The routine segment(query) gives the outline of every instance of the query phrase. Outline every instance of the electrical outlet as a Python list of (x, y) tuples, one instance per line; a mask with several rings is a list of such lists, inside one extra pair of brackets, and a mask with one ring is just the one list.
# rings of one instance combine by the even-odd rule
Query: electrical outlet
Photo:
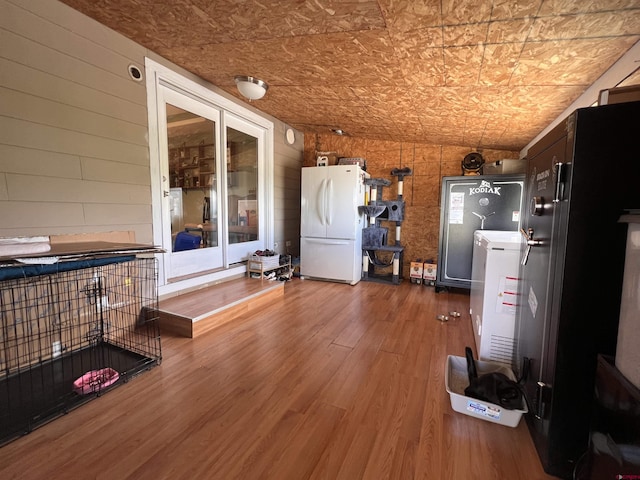
[(277, 250), (279, 246), (279, 243), (278, 242), (274, 242), (274, 250)]
[(285, 243), (286, 247), (290, 247), (291, 245), (291, 241), (287, 240)]
[(61, 354), (61, 342), (59, 341), (54, 341), (52, 344), (52, 355), (54, 358), (60, 356)]

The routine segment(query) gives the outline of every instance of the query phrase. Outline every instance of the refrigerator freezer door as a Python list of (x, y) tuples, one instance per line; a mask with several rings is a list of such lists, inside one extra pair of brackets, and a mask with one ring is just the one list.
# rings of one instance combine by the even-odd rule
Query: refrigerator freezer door
[(364, 194), (365, 190), (364, 181), (366, 174), (357, 165), (346, 165), (342, 166), (316, 167), (302, 168), (301, 236), (306, 237), (324, 238), (355, 239), (359, 231), (363, 228), (362, 217), (357, 208), (365, 203)]
[(326, 237), (326, 188), (327, 180), (325, 170), (329, 167), (320, 167), (318, 168), (310, 167), (302, 169), (301, 192), (302, 192), (301, 203), (301, 235), (307, 237)]
[(364, 186), (360, 177), (361, 169), (357, 166), (338, 166), (338, 168), (327, 167), (328, 174), (327, 181), (327, 213), (326, 217), (327, 229), (327, 238), (337, 238), (356, 239), (356, 228), (363, 228), (358, 226), (359, 217), (358, 206), (364, 204)]
[(301, 237), (300, 276), (347, 283), (354, 285), (361, 279), (362, 257), (361, 247), (356, 240), (311, 238)]

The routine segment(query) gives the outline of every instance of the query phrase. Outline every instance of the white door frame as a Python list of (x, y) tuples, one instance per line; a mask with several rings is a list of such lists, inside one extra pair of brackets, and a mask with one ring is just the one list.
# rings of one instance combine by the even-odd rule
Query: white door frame
[[(222, 238), (220, 226), (220, 216), (216, 215), (217, 219), (216, 238), (215, 246), (171, 253), (165, 256), (165, 268), (171, 278), (223, 267), (224, 263), (224, 243), (218, 240)], [(168, 138), (168, 127), (166, 123), (166, 104), (170, 104), (212, 121), (215, 126), (215, 152), (216, 162), (220, 162), (223, 157), (221, 147), (220, 135), (221, 127), (221, 111), (161, 84), (158, 89), (158, 129), (160, 138)], [(168, 252), (171, 248), (172, 240), (172, 232), (169, 208), (170, 197), (168, 194), (170, 190), (168, 148), (166, 141), (161, 145), (159, 140), (160, 179), (162, 192), (162, 214), (161, 219), (162, 244)], [(221, 175), (217, 174), (215, 190), (217, 198), (213, 199), (215, 205), (220, 205), (219, 199), (222, 195), (221, 188)], [(219, 173), (220, 169), (216, 167)]]
[[(157, 246), (164, 246), (162, 177), (160, 152), (166, 139), (162, 138), (159, 126), (160, 110), (158, 106), (160, 84), (220, 110), (222, 115), (221, 126), (226, 135), (225, 113), (264, 130), (264, 139), (263, 160), (259, 166), (258, 187), (261, 192), (261, 203), (259, 210), (260, 234), (258, 243), (251, 242), (251, 247), (268, 248), (273, 243), (274, 227), (274, 126), (272, 122), (237, 103), (211, 90), (199, 79), (189, 79), (149, 58), (145, 58), (149, 136), (150, 168), (151, 181), (153, 242)], [(230, 259), (225, 255), (223, 270), (176, 282), (169, 283), (168, 255), (172, 255), (169, 248), (166, 253), (158, 255), (159, 267), (158, 276), (159, 294), (163, 294), (197, 286), (241, 274), (246, 271), (246, 265), (228, 261), (238, 259), (237, 251)], [(252, 252), (247, 251), (244, 258)]]

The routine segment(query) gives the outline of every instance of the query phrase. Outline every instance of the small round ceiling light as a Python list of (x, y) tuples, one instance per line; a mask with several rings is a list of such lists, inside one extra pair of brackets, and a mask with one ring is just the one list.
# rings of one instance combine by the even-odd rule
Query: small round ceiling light
[(330, 130), (337, 135), (343, 136), (346, 135), (346, 132), (340, 128), (334, 128)]
[(261, 99), (266, 93), (268, 89), (268, 85), (263, 81), (251, 76), (235, 76), (234, 79), (239, 92), (245, 97), (251, 101)]

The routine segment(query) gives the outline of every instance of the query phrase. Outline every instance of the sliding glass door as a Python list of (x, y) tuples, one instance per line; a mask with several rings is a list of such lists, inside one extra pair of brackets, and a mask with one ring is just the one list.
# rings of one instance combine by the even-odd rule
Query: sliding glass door
[(163, 183), (163, 215), (164, 219), (163, 246), (169, 253), (169, 269), (171, 278), (223, 267), (223, 259), (219, 209), (221, 193), (220, 184), (220, 145), (219, 136), (220, 114), (218, 110), (163, 86), (161, 92), (162, 103), (161, 108), (164, 112), (163, 137), (166, 141), (161, 152), (161, 168)]
[(246, 108), (146, 58), (153, 209), (153, 241), (167, 252), (159, 257), (159, 284), (161, 292), (177, 291), (183, 288), (238, 275), (244, 270), (247, 257), (253, 252), (267, 248), (273, 237), (273, 124)]
[(264, 197), (259, 187), (261, 175), (260, 165), (264, 162), (263, 148), (264, 140), (264, 130), (232, 115), (225, 115), (225, 121), (227, 172), (226, 203), (228, 208), (227, 213), (227, 236), (230, 261), (241, 261), (249, 253), (259, 248), (265, 242), (260, 242), (264, 234), (260, 213)]

